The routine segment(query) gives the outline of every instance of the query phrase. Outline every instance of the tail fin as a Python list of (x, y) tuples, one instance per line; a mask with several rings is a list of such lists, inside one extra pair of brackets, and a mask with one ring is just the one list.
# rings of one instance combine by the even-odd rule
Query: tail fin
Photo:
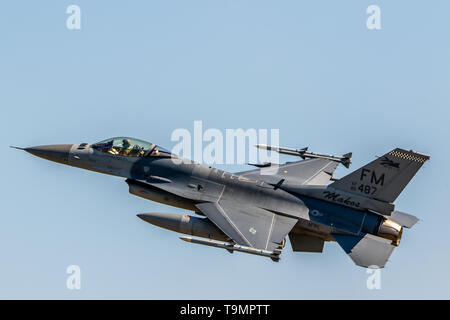
[(427, 155), (415, 152), (411, 150), (409, 151), (398, 148), (390, 152), (331, 184), (330, 187), (355, 194), (359, 194), (385, 202), (392, 203), (398, 196), (420, 168), (430, 157)]

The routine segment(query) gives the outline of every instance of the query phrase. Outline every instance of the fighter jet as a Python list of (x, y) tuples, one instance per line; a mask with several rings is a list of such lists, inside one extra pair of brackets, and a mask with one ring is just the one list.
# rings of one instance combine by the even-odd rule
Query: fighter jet
[(232, 253), (237, 251), (267, 257), (278, 262), (288, 235), (293, 252), (322, 252), (325, 242), (336, 241), (357, 266), (376, 268), (384, 267), (394, 248), (399, 245), (404, 228), (410, 228), (419, 220), (414, 216), (395, 210), (394, 201), (420, 168), (431, 157), (421, 153), (397, 148), (338, 180), (332, 176), (339, 163), (349, 168), (352, 154), (348, 153), (340, 157), (309, 152), (307, 148), (293, 149), (274, 146), (260, 145), (256, 147), (302, 158), (299, 162), (253, 164), (258, 168), (247, 171), (230, 173), (180, 157), (155, 144), (127, 137), (116, 137), (92, 144), (86, 143), (29, 147), (22, 149), (41, 158), (67, 165), (125, 178), (131, 194), (157, 202), (191, 211), (194, 215), (155, 212), (138, 214), (139, 218), (154, 225), (187, 235), (180, 238), (185, 241), (225, 249)]

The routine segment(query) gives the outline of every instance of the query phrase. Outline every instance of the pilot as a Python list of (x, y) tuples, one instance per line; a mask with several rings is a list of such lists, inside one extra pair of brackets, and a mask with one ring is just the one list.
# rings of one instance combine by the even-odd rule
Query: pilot
[(122, 142), (122, 147), (120, 151), (121, 154), (124, 155), (128, 155), (130, 153), (131, 149), (131, 144), (129, 140), (129, 139), (123, 139)]
[(129, 154), (129, 156), (140, 157), (142, 157), (143, 156), (145, 152), (144, 153), (143, 147), (142, 147), (137, 144), (135, 144), (131, 150)]

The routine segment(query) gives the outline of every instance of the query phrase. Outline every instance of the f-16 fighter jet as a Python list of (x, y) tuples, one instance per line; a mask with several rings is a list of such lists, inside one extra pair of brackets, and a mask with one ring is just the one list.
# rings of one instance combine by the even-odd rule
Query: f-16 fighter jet
[(278, 261), (288, 235), (294, 252), (322, 252), (325, 241), (336, 241), (357, 266), (379, 268), (384, 267), (394, 248), (399, 245), (404, 228), (410, 228), (419, 220), (414, 216), (395, 210), (394, 201), (423, 164), (429, 159), (428, 155), (397, 148), (376, 159), (368, 164), (340, 179), (333, 178), (333, 173), (339, 164), (349, 167), (352, 153), (340, 157), (308, 152), (307, 148), (297, 150), (288, 148), (260, 145), (256, 147), (277, 152), (300, 157), (304, 160), (276, 165), (270, 163), (253, 164), (259, 168), (244, 172), (230, 173), (182, 158), (155, 144), (127, 137), (110, 138), (94, 144), (89, 143), (29, 147), (22, 149), (41, 158), (76, 167), (126, 178), (130, 194), (194, 212), (197, 216), (155, 212), (138, 214), (138, 217), (154, 225), (188, 235), (180, 238), (185, 241), (225, 249), (232, 253), (236, 251), (268, 257), (274, 261)]

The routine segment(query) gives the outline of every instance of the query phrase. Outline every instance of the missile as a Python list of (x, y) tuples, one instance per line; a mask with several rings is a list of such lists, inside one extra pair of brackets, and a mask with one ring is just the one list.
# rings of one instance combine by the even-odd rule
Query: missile
[(136, 215), (143, 220), (149, 223), (159, 227), (184, 234), (219, 240), (227, 240), (229, 238), (207, 218), (199, 218), (187, 215), (168, 213), (153, 212), (151, 213), (144, 213)]
[(136, 216), (149, 223), (162, 228), (181, 233), (201, 238), (184, 237), (180, 237), (181, 240), (188, 242), (226, 249), (230, 252), (237, 251), (257, 255), (268, 257), (275, 261), (279, 261), (279, 256), (281, 252), (280, 250), (270, 251), (244, 246), (229, 242), (229, 238), (207, 218), (199, 218), (187, 215), (183, 215), (171, 213), (152, 212), (139, 214)]
[(265, 145), (263, 144), (257, 144), (256, 147), (260, 149), (274, 151), (283, 154), (298, 156), (303, 159), (310, 158), (319, 158), (326, 159), (338, 162), (342, 164), (347, 168), (349, 168), (351, 161), (352, 153), (348, 153), (341, 156), (328, 155), (324, 154), (309, 152), (307, 147), (298, 150), (296, 149), (282, 147)]
[(271, 258), (273, 261), (278, 262), (280, 258), (281, 251), (279, 250), (270, 251), (246, 246), (239, 245), (232, 242), (224, 241), (220, 241), (209, 239), (201, 239), (189, 237), (180, 237), (180, 239), (187, 242), (210, 246), (218, 248), (222, 248), (228, 250), (231, 254), (233, 251), (237, 251)]

